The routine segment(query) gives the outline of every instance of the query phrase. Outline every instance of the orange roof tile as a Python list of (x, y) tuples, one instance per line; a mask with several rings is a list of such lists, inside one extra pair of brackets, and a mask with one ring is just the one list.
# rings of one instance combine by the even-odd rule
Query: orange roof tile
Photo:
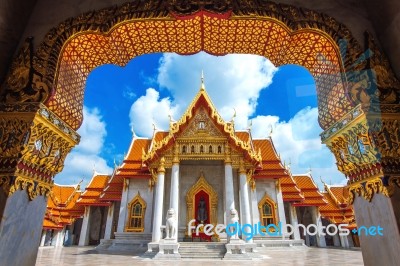
[[(103, 200), (108, 199), (111, 201), (120, 201), (122, 193), (123, 187), (124, 178), (115, 174), (113, 175), (112, 175), (108, 183), (101, 194), (100, 195), (100, 201), (105, 201)], [(119, 195), (118, 197), (115, 195)]]
[(70, 224), (74, 221), (72, 220), (83, 215), (84, 210), (81, 206), (77, 206), (76, 203), (82, 193), (79, 190), (79, 185), (69, 186), (63, 186), (55, 184), (52, 189), (52, 193), (48, 199), (48, 203), (43, 223), (43, 227), (49, 229), (58, 229), (62, 228), (66, 224)]
[(151, 141), (152, 140), (148, 139), (134, 137), (132, 140), (127, 156), (124, 159), (124, 161), (139, 161), (141, 162), (142, 157), (142, 153), (143, 149), (146, 150), (149, 148)]
[(48, 229), (62, 229), (63, 227), (63, 225), (57, 224), (54, 222), (45, 218), (43, 221), (43, 228)]
[[(319, 210), (322, 216), (327, 219), (334, 223), (343, 223), (354, 224), (351, 226), (356, 226), (355, 222), (355, 218), (353, 209), (351, 205), (349, 206), (345, 201), (345, 197), (347, 188), (343, 186), (329, 186), (325, 183), (325, 192), (322, 192), (323, 195), (328, 204), (324, 206), (320, 206)], [(343, 201), (338, 201), (337, 197), (341, 199)]]
[(250, 135), (248, 131), (236, 131), (235, 133), (238, 138), (244, 142), (248, 142), (250, 138)]
[(329, 192), (333, 195), (340, 204), (344, 204), (347, 203), (349, 195), (349, 192), (347, 187), (343, 186), (329, 186), (329, 190), (331, 190), (327, 192)]
[(326, 205), (327, 201), (325, 200), (323, 195), (319, 192), (318, 188), (310, 174), (306, 174), (302, 175), (293, 175), (293, 179), (304, 197), (304, 201), (297, 203), (292, 204), (295, 206), (319, 206)]
[(122, 190), (121, 193), (103, 193), (100, 197), (100, 201), (120, 201), (122, 197)]
[(256, 152), (260, 149), (261, 151), (262, 160), (265, 161), (280, 161), (273, 145), (271, 139), (255, 139), (257, 140), (253, 140), (253, 142), (254, 148)]
[(318, 190), (318, 188), (317, 186), (310, 175), (306, 174), (307, 175), (293, 175), (293, 178), (297, 186), (302, 190), (312, 189), (313, 190)]
[(108, 181), (110, 177), (110, 175), (103, 174), (99, 174), (95, 173), (91, 180), (89, 184), (86, 188), (86, 189), (85, 193), (87, 190), (96, 189), (104, 189), (104, 188)]
[(154, 136), (153, 138), (153, 142), (158, 142), (164, 139), (169, 133), (170, 132), (164, 131), (156, 131)]
[(104, 206), (109, 205), (109, 203), (100, 201), (100, 197), (107, 185), (110, 179), (110, 175), (106, 175), (94, 173), (94, 174), (89, 184), (86, 188), (77, 202), (78, 205), (87, 205)]

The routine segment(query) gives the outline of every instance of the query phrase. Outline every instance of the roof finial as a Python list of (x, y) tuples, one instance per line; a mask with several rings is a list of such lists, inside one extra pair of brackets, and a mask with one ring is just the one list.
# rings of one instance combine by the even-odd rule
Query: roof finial
[(247, 126), (248, 131), (251, 131), (252, 127), (252, 119), (250, 119), (248, 123), (248, 128)]
[(201, 74), (201, 85), (200, 90), (203, 91), (205, 90), (204, 79), (204, 74), (202, 69)]
[(131, 130), (133, 138), (136, 138), (137, 136), (134, 130), (134, 128), (132, 124), (131, 126)]
[(270, 125), (270, 131), (268, 137), (269, 138), (271, 138), (273, 133), (273, 127), (271, 123)]

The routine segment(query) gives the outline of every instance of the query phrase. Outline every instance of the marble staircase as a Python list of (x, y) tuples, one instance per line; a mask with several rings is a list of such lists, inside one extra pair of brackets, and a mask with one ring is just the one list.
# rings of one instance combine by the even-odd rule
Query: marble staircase
[(99, 244), (96, 248), (98, 250), (117, 251), (121, 251), (136, 250), (140, 249), (147, 250), (147, 245), (151, 240), (151, 234), (143, 233), (130, 233), (126, 232), (122, 233), (117, 233), (116, 231), (115, 235), (115, 239), (110, 240), (106, 240), (102, 239)]
[(226, 252), (225, 243), (213, 242), (180, 242), (179, 252), (182, 259), (222, 259)]

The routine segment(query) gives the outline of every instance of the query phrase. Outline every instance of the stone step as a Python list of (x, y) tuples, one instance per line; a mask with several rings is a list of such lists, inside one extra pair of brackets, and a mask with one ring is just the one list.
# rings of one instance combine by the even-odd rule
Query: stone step
[(182, 259), (205, 259), (203, 260), (212, 259), (222, 259), (226, 252), (225, 243), (195, 242), (180, 242), (179, 252)]
[(304, 244), (304, 240), (276, 240), (264, 239), (262, 240), (258, 239), (253, 242), (257, 244), (257, 247), (284, 247), (303, 246)]

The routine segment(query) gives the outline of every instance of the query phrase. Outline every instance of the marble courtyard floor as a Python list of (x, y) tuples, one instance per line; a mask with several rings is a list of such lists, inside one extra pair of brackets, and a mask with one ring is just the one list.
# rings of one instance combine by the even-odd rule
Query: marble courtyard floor
[(305, 265), (309, 266), (318, 265), (338, 265), (342, 266), (347, 265), (363, 265), (362, 255), (360, 250), (350, 250), (331, 248), (314, 248), (302, 247), (280, 248), (271, 248), (260, 250), (261, 259), (257, 259), (250, 261), (206, 260), (191, 260), (169, 261), (156, 261), (140, 257), (143, 251), (119, 253), (99, 253), (92, 247), (65, 247), (61, 248), (47, 247), (40, 247), (38, 253), (36, 264), (37, 266), (62, 265), (94, 265), (92, 266), (106, 265), (175, 265), (174, 266), (211, 264), (226, 265), (238, 264), (243, 265), (292, 265), (290, 266)]

